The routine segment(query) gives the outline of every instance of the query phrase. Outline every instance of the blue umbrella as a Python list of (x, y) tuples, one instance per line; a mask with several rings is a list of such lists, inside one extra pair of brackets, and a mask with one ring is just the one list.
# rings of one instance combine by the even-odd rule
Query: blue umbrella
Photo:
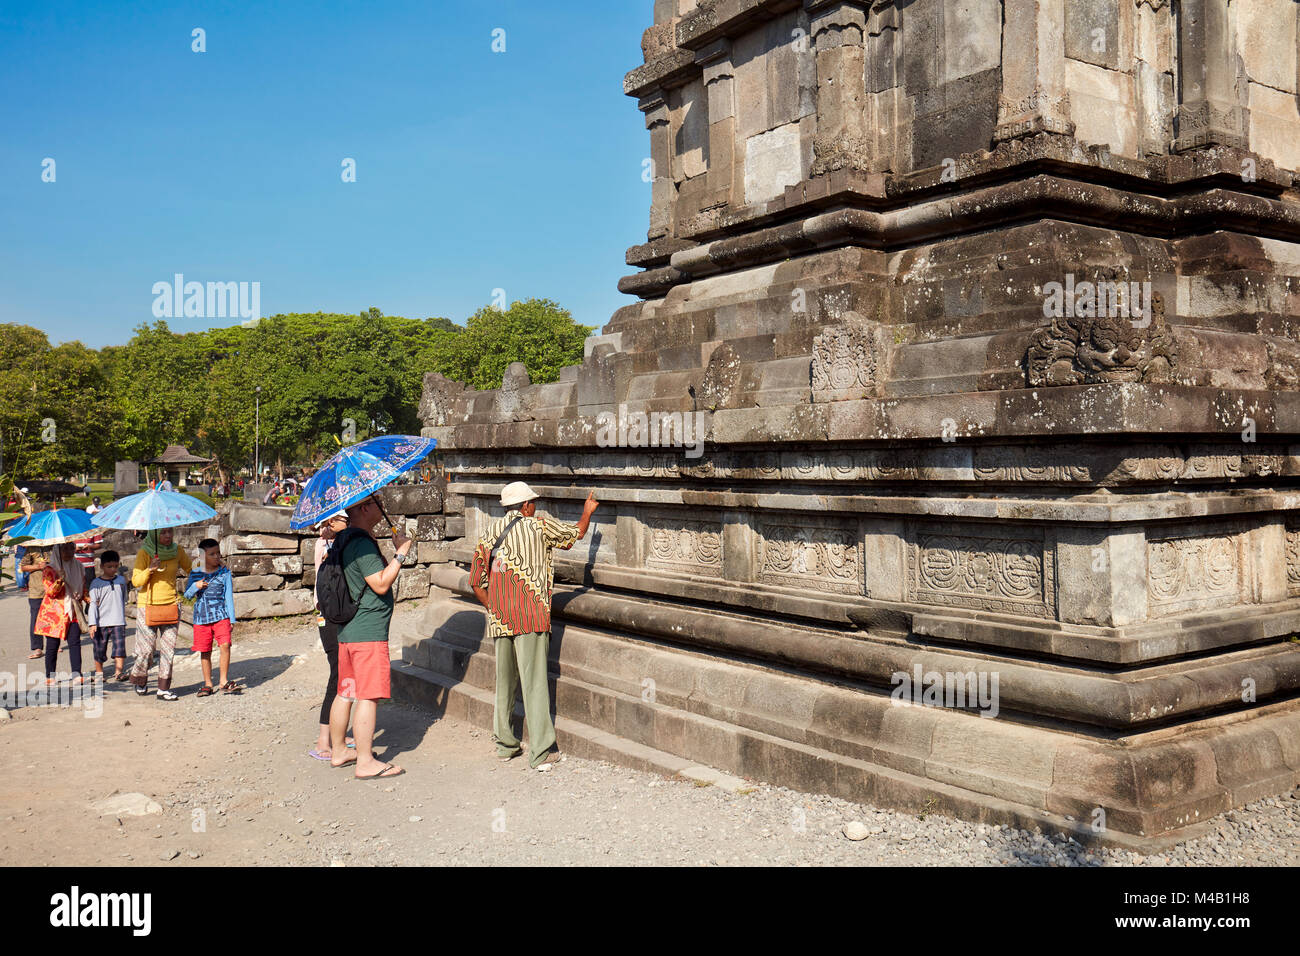
[(313, 526), (327, 516), (362, 501), (406, 472), (416, 468), (436, 446), (436, 440), (415, 436), (395, 435), (376, 437), (342, 449), (328, 460), (305, 485), (290, 521), (291, 530), (300, 530)]
[(11, 520), (7, 525), (0, 529), (0, 538), (8, 540), (25, 537), (25, 527), (30, 519), (26, 517), (21, 516)]
[(32, 539), (22, 542), (27, 547), (42, 547), (61, 543), (92, 535), (96, 532), (90, 515), (78, 509), (53, 509), (37, 513), (6, 532), (6, 537)]
[(216, 511), (198, 499), (187, 494), (150, 489), (115, 501), (91, 517), (92, 524), (99, 527), (132, 530), (150, 530), (188, 525), (216, 517)]

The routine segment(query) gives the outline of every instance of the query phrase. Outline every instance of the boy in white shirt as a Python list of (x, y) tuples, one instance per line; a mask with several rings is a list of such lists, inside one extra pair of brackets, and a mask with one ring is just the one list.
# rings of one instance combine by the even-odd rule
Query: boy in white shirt
[(116, 551), (106, 550), (100, 557), (100, 572), (89, 587), (87, 596), (89, 603), (87, 614), (90, 635), (92, 639), (95, 671), (94, 679), (104, 680), (104, 668), (110, 643), (116, 669), (112, 676), (115, 681), (125, 680), (127, 675), (125, 668), (125, 608), (129, 585), (125, 576), (119, 572), (120, 558)]

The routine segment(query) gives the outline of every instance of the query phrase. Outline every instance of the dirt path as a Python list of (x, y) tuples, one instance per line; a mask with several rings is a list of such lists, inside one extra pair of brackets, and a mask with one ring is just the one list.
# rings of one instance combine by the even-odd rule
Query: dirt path
[[(552, 774), (531, 773), (523, 760), (499, 763), (486, 731), (394, 703), (381, 706), (377, 753), (406, 767), (407, 775), (387, 783), (365, 783), (310, 758), (327, 666), (313, 626), (283, 621), (238, 627), (231, 674), (248, 687), (240, 697), (195, 697), (200, 682), (197, 656), (178, 654), (174, 687), (183, 699), (171, 704), (136, 696), (126, 684), (110, 685), (95, 707), (25, 706), (0, 723), (0, 824), (0, 864), (192, 866), (378, 864), (844, 864), (1183, 865), (1300, 863), (1300, 801), (1283, 796), (1223, 818), (1214, 833), (1161, 856), (1086, 850), (1054, 837), (882, 810), (762, 785), (742, 794), (571, 758)], [(12, 591), (0, 596), (0, 673), (19, 674), (26, 662), (27, 601)], [(90, 806), (117, 792), (139, 792), (157, 802), (160, 811), (142, 816), (99, 816)], [(845, 840), (841, 829), (856, 818), (873, 832), (862, 843)], [(418, 614), (414, 603), (399, 607), (399, 615)]]

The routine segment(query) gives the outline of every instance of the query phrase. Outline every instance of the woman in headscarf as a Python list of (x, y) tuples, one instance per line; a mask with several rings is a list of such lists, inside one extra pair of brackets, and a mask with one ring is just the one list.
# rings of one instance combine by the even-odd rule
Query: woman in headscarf
[(148, 532), (137, 555), (132, 574), (132, 586), (138, 590), (137, 624), (131, 680), (140, 696), (147, 695), (148, 670), (155, 650), (159, 653), (159, 666), (157, 682), (157, 700), (174, 701), (179, 698), (171, 691), (172, 663), (179, 627), (179, 595), (177, 585), (178, 577), (188, 576), (191, 566), (189, 554), (177, 547), (174, 540), (174, 529), (166, 528)]
[(81, 666), (81, 639), (84, 614), (82, 607), (86, 584), (84, 569), (76, 559), (76, 543), (64, 543), (54, 546), (49, 562), (41, 571), (44, 587), (44, 594), (36, 625), (36, 633), (45, 638), (45, 668), (47, 685), (54, 685), (58, 657), (62, 641), (67, 641), (74, 685), (82, 683)]

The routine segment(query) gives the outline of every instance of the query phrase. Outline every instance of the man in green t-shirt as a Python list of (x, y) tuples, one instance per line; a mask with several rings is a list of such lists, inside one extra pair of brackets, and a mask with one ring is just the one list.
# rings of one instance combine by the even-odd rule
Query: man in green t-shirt
[[(378, 700), (391, 697), (388, 637), (394, 601), (392, 590), (401, 569), (401, 562), (412, 546), (412, 541), (395, 528), (392, 537), (397, 556), (385, 563), (377, 543), (369, 533), (383, 515), (378, 503), (371, 497), (347, 509), (349, 523), (342, 546), (341, 559), (346, 585), (358, 604), (355, 616), (339, 630), (339, 690), (330, 711), (331, 765), (338, 767), (354, 764), (356, 778), (367, 780), (399, 776), (404, 769), (375, 759), (372, 750)], [(345, 742), (348, 719), (352, 719), (355, 755), (350, 755)], [(354, 701), (357, 713), (351, 715)]]

